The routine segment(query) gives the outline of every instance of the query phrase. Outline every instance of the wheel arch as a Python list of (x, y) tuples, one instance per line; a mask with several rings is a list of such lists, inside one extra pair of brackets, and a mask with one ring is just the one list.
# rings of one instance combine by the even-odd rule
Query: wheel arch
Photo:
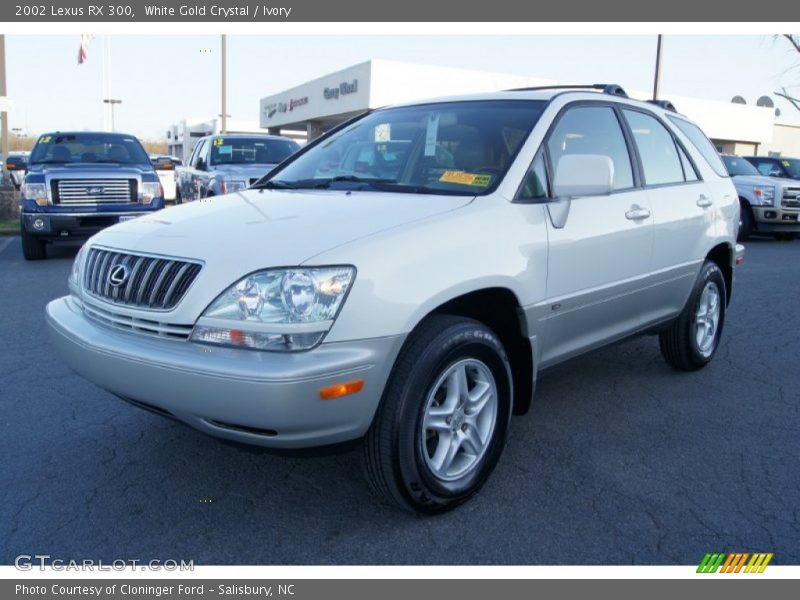
[(726, 288), (726, 304), (729, 304), (732, 296), (733, 272), (733, 247), (728, 243), (721, 243), (712, 248), (707, 255), (706, 259), (712, 261), (719, 267), (722, 272)]
[(528, 329), (526, 317), (518, 298), (511, 289), (500, 287), (490, 287), (467, 292), (441, 303), (426, 315), (445, 314), (475, 319), (490, 328), (500, 339), (508, 355), (512, 373), (514, 394), (513, 401), (513, 414), (518, 415), (524, 414), (529, 410), (535, 386), (535, 375), (533, 349), (527, 335)]

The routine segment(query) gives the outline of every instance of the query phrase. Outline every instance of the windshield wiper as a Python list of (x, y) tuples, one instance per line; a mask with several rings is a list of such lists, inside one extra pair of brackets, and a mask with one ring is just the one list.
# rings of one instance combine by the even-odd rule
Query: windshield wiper
[(279, 180), (269, 180), (264, 183), (253, 185), (253, 189), (298, 189), (295, 185), (291, 183)]
[(388, 189), (386, 186), (397, 185), (397, 181), (393, 179), (373, 178), (364, 178), (352, 175), (341, 175), (330, 178), (302, 180), (294, 183), (298, 187), (321, 189), (328, 189), (332, 183), (351, 183), (360, 184), (382, 190)]

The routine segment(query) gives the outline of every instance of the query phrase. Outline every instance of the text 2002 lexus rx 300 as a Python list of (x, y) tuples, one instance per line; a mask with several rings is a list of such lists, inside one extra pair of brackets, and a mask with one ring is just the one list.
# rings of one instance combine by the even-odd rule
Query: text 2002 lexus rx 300
[(358, 117), (297, 152), (248, 190), (158, 212), (107, 229), (90, 238), (76, 258), (69, 280), (70, 294), (47, 305), (47, 316), (55, 343), (73, 370), (120, 397), (220, 438), (278, 448), (321, 446), (360, 439), (366, 476), (375, 491), (405, 508), (424, 513), (442, 512), (468, 499), (486, 481), (502, 454), (511, 415), (527, 411), (539, 370), (636, 333), (659, 332), (661, 353), (676, 370), (695, 371), (713, 359), (723, 329), (735, 268), (744, 251), (735, 241), (739, 214), (738, 197), (717, 152), (698, 127), (668, 107), (628, 99), (617, 85), (594, 89), (517, 90), (386, 108)]

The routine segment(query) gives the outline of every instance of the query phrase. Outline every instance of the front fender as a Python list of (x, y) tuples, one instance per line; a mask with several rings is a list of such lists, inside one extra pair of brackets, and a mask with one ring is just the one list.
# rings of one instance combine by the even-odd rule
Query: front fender
[(466, 207), (355, 241), (314, 257), (312, 265), (353, 264), (357, 269), (356, 279), (339, 315), (325, 341), (340, 341), (407, 334), (424, 318), (442, 304), (467, 293), (490, 288), (503, 288), (513, 293), (522, 307), (541, 301), (545, 296), (547, 260), (547, 233), (543, 205), (514, 205), (503, 199), (482, 198)]

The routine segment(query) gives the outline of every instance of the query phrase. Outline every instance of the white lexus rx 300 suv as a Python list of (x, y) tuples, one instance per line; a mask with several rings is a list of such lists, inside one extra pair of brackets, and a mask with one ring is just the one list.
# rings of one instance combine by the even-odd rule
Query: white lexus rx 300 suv
[(374, 491), (401, 506), (422, 513), (442, 512), (468, 499), (485, 483), (502, 453), (511, 416), (527, 412), (539, 371), (577, 355), (639, 333), (658, 333), (665, 361), (680, 371), (696, 371), (710, 362), (718, 348), (742, 247), (735, 245), (740, 203), (721, 159), (701, 130), (667, 104), (629, 100), (617, 85), (518, 90), (402, 105), (368, 112), (313, 141), (247, 190), (161, 211), (109, 228), (91, 238), (78, 254), (69, 280), (70, 294), (48, 304), (47, 315), (54, 343), (73, 370), (128, 402), (175, 419), (216, 437), (275, 448), (301, 448), (361, 440), (364, 470)]

